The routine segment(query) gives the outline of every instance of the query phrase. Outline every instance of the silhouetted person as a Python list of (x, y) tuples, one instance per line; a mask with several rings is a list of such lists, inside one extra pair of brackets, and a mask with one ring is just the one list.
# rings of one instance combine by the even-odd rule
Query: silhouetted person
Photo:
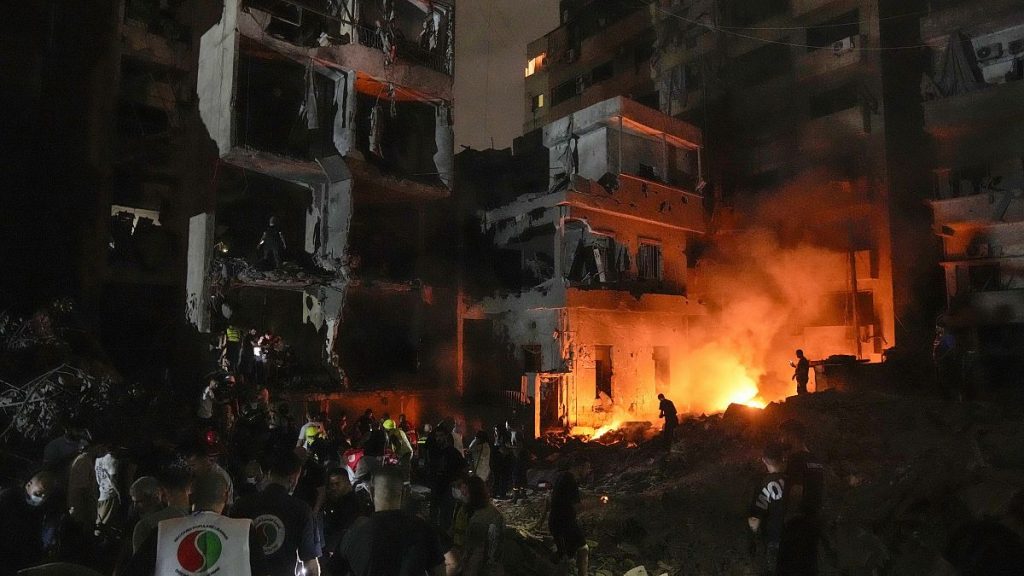
[(792, 378), (797, 384), (797, 394), (802, 395), (808, 393), (807, 386), (809, 379), (809, 375), (810, 365), (802, 349), (796, 349), (795, 354), (798, 359), (796, 363), (790, 362), (790, 365), (795, 369)]
[(662, 433), (663, 440), (667, 448), (671, 448), (674, 435), (674, 431), (678, 424), (678, 420), (676, 408), (671, 400), (665, 398), (664, 394), (658, 394), (659, 404), (659, 417), (665, 420)]
[(263, 266), (268, 266), (272, 269), (279, 269), (283, 261), (283, 256), (287, 248), (285, 240), (283, 235), (277, 226), (278, 222), (276, 216), (272, 216), (269, 220), (267, 229), (263, 233), (257, 247), (257, 255), (258, 263)]
[(60, 504), (52, 496), (56, 489), (56, 478), (50, 472), (42, 471), (35, 474), (22, 486), (12, 487), (0, 493), (0, 560), (0, 574), (14, 574), (20, 569), (41, 563), (45, 560), (47, 553), (55, 544), (60, 513)]
[(780, 425), (780, 439), (789, 450), (785, 462), (785, 495), (787, 520), (785, 525), (780, 556), (780, 572), (795, 576), (813, 576), (818, 573), (817, 558), (820, 530), (820, 516), (824, 494), (824, 466), (806, 445), (806, 427), (798, 420), (787, 420)]

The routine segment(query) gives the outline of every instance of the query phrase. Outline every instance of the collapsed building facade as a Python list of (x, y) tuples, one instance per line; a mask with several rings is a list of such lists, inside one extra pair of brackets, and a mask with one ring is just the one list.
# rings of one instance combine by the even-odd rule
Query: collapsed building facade
[(961, 353), (974, 355), (973, 364), (992, 380), (1011, 381), (1024, 371), (1024, 275), (1024, 116), (1020, 108), (1024, 95), (1024, 18), (1019, 3), (1004, 1), (950, 2), (921, 19), (921, 36), (928, 43), (931, 67), (921, 81), (925, 128), (935, 145), (934, 182), (932, 200), (936, 233), (942, 238), (947, 310), (941, 322), (960, 338)]
[[(701, 137), (698, 129), (621, 96), (582, 109), (548, 124), (543, 130), (543, 144), (548, 152), (549, 179), (545, 190), (527, 194), (483, 213), (481, 227), (496, 249), (495, 261), (508, 262), (512, 278), (497, 295), (477, 301), (461, 315), (466, 332), (485, 339), (489, 330), (513, 357), (511, 374), (521, 374), (520, 398), (533, 398), (535, 432), (574, 426), (599, 427), (615, 420), (648, 419), (657, 412), (657, 393), (669, 391), (672, 370), (682, 370), (680, 350), (672, 345), (685, 342), (689, 318), (702, 312), (702, 307), (687, 295), (687, 237), (704, 233), (702, 198), (694, 190), (698, 178)], [(467, 350), (467, 362), (474, 367), (488, 360)], [(467, 377), (467, 394), (474, 394), (477, 381)]]
[[(216, 331), (231, 323), (273, 330), (296, 343), (305, 379), (326, 378), (327, 389), (388, 387), (429, 388), (448, 383), (453, 353), (455, 287), (445, 252), (427, 248), (442, 242), (434, 237), (445, 234), (443, 204), (450, 195), (453, 155), (451, 112), (455, 6), (450, 2), (408, 0), (294, 1), (226, 0), (220, 22), (203, 34), (199, 59), (198, 93), (200, 114), (225, 166), (242, 168), (240, 190), (217, 197), (216, 210), (193, 216), (190, 229), (187, 318), (202, 332)], [(282, 262), (261, 265), (251, 256), (259, 251), (270, 217), (288, 250)]]

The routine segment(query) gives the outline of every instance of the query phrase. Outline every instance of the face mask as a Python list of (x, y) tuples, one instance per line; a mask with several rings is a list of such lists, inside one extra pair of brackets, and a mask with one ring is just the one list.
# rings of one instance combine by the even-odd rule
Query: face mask
[(32, 506), (38, 506), (42, 505), (45, 500), (45, 497), (32, 494), (29, 494), (27, 500), (28, 504)]
[(455, 500), (462, 502), (466, 502), (466, 496), (460, 489), (453, 487), (452, 490), (452, 495)]

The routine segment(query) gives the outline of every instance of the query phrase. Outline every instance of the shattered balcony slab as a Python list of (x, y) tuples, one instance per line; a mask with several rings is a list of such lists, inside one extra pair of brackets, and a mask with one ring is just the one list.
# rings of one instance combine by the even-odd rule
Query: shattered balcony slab
[(273, 289), (301, 291), (310, 286), (325, 285), (337, 287), (343, 287), (346, 283), (343, 277), (326, 273), (319, 273), (307, 271), (293, 265), (287, 265), (275, 270), (260, 270), (242, 258), (222, 258), (214, 258), (210, 267), (212, 283), (237, 287), (257, 287)]
[(265, 33), (265, 22), (269, 21), (269, 15), (257, 9), (249, 9), (238, 13), (237, 32), (275, 50), (284, 56), (304, 66), (312, 62), (319, 67), (352, 70), (356, 70), (373, 77), (381, 79), (385, 78), (397, 85), (412, 88), (429, 98), (441, 101), (451, 101), (453, 81), (450, 76), (425, 66), (410, 63), (400, 59), (389, 67), (385, 67), (383, 51), (356, 43), (307, 48), (295, 45)]
[(938, 227), (974, 224), (992, 224), (1004, 222), (1024, 222), (1024, 191), (1018, 189), (1011, 191), (989, 191), (965, 196), (931, 201), (935, 223)]

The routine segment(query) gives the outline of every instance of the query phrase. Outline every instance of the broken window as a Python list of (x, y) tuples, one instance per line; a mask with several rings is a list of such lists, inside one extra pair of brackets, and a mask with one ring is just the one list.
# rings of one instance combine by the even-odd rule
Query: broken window
[(580, 240), (570, 267), (569, 279), (583, 284), (601, 284), (612, 283), (628, 279), (631, 263), (628, 247), (615, 241), (611, 236), (599, 236), (595, 235)]
[(662, 280), (663, 271), (662, 250), (661, 244), (642, 240), (639, 246), (637, 260), (637, 266), (638, 278), (641, 280)]
[(655, 377), (655, 392), (658, 394), (667, 394), (670, 392), (671, 378), (671, 372), (670, 365), (671, 359), (670, 348), (666, 346), (654, 346), (653, 356)]
[(522, 346), (523, 371), (527, 373), (535, 373), (543, 371), (543, 360), (542, 349), (540, 345), (531, 344)]
[(603, 392), (610, 398), (612, 397), (612, 376), (613, 372), (612, 361), (612, 346), (602, 345), (594, 346), (595, 382), (595, 398), (599, 398)]

